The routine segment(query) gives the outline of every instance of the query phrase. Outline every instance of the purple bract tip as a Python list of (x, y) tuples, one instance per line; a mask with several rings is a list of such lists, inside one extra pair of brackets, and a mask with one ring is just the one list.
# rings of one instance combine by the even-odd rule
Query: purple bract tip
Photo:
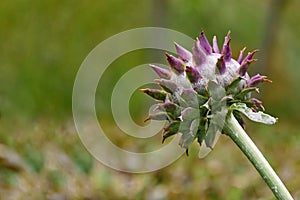
[(251, 77), (249, 85), (250, 87), (254, 87), (258, 85), (259, 83), (264, 82), (270, 82), (272, 81), (268, 80), (266, 76), (262, 76), (258, 74), (256, 75), (252, 77)]
[(166, 53), (167, 59), (170, 66), (179, 73), (180, 73), (180, 74), (184, 72), (184, 70), (185, 70), (183, 61), (173, 56), (168, 54), (169, 53)]
[(204, 62), (205, 62), (207, 55), (204, 49), (201, 47), (199, 39), (197, 38), (194, 44), (194, 46), (192, 50), (193, 50), (193, 58), (197, 66), (198, 65), (199, 65), (203, 63)]
[(250, 60), (244, 61), (246, 60), (244, 60), (238, 70), (238, 73), (242, 76), (244, 76), (245, 75), (247, 71), (249, 66), (251, 63), (257, 61), (254, 59)]
[(244, 52), (246, 49), (246, 47), (244, 47), (240, 52), (237, 62), (240, 64), (241, 64), (243, 60)]
[(179, 59), (180, 57), (183, 61), (187, 62), (191, 60), (192, 59), (192, 55), (191, 52), (190, 52), (181, 46), (176, 43), (175, 42), (175, 46)]
[(159, 67), (155, 65), (150, 64), (150, 66), (157, 74), (160, 78), (169, 79), (171, 78), (171, 72), (169, 70)]
[(258, 52), (258, 50), (254, 50), (254, 51), (248, 53), (248, 54), (243, 60), (241, 63), (241, 64), (248, 61), (248, 60), (252, 60), (253, 57), (256, 52)]
[(214, 53), (220, 53), (220, 52), (217, 41), (217, 37), (215, 35), (213, 38), (213, 49)]
[(211, 54), (212, 52), (212, 48), (207, 39), (203, 31), (202, 31), (200, 35), (200, 45), (205, 49), (208, 54)]
[(226, 61), (230, 61), (231, 59), (232, 51), (231, 53), (230, 44), (230, 39), (231, 41), (230, 34), (230, 30), (225, 38), (222, 50), (222, 54), (224, 55), (224, 60)]

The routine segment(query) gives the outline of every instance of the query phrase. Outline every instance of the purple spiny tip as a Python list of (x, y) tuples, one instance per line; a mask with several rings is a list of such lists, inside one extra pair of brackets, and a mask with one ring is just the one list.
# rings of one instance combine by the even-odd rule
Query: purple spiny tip
[(254, 87), (258, 85), (259, 83), (264, 82), (271, 82), (271, 80), (267, 79), (267, 78), (266, 76), (262, 76), (258, 74), (256, 75), (252, 77), (251, 77), (249, 85), (250, 87)]
[(248, 54), (243, 60), (241, 63), (241, 64), (248, 61), (248, 60), (252, 60), (253, 57), (256, 52), (258, 52), (258, 50), (254, 50), (254, 51), (248, 53)]
[(226, 61), (230, 61), (231, 59), (232, 51), (231, 53), (230, 44), (230, 39), (231, 41), (230, 34), (230, 30), (225, 38), (222, 50), (222, 54), (224, 55), (224, 60)]
[(183, 61), (173, 56), (168, 54), (169, 53), (166, 53), (167, 59), (170, 66), (180, 74), (184, 72), (185, 69)]
[(230, 35), (231, 33), (229, 30), (226, 36), (225, 35), (224, 45), (226, 44), (230, 44), (229, 43), (231, 39)]
[(220, 53), (220, 52), (217, 41), (217, 37), (215, 35), (213, 38), (213, 49), (214, 53)]
[(204, 62), (205, 62), (207, 54), (206, 54), (205, 50), (201, 47), (199, 39), (197, 38), (195, 41), (193, 49), (192, 48), (193, 54), (193, 58), (197, 66), (198, 65), (199, 65), (203, 63)]
[(169, 70), (159, 67), (155, 65), (150, 64), (150, 66), (156, 73), (160, 78), (169, 79), (171, 78), (171, 72)]
[(225, 43), (222, 50), (222, 54), (224, 55), (224, 60), (226, 61), (230, 61), (231, 59), (232, 53), (230, 48), (229, 41), (226, 45)]
[(253, 51), (248, 53), (248, 55), (241, 61), (241, 65), (239, 69), (239, 74), (243, 76), (243, 74), (244, 76), (247, 70), (248, 70), (249, 64), (256, 61), (255, 59), (252, 59), (254, 54), (259, 50), (255, 50)]
[(183, 61), (187, 62), (191, 60), (192, 59), (192, 55), (191, 52), (190, 52), (181, 46), (176, 43), (175, 42), (175, 46), (179, 59), (180, 57)]
[(205, 49), (208, 54), (211, 54), (212, 52), (212, 48), (207, 39), (203, 31), (201, 31), (200, 36), (200, 45)]
[(238, 73), (242, 76), (244, 76), (245, 75), (247, 71), (249, 66), (251, 63), (257, 61), (254, 59), (245, 61), (245, 59), (244, 59), (241, 65), (238, 70)]
[(243, 60), (244, 52), (246, 49), (246, 47), (244, 47), (240, 52), (237, 62), (240, 64), (241, 64)]

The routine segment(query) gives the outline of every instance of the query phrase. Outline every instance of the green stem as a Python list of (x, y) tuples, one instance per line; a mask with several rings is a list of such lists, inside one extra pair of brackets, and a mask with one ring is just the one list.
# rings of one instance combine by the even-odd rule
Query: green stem
[(234, 141), (254, 166), (272, 191), (276, 198), (280, 200), (294, 200), (290, 194), (280, 179), (274, 171), (268, 162), (256, 146), (251, 139), (240, 125), (232, 114), (228, 116), (224, 130), (229, 137)]

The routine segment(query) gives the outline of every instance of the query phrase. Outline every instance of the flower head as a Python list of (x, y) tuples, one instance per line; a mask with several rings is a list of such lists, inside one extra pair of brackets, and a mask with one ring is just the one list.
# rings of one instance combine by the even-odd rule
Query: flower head
[(231, 40), (229, 31), (226, 36), (221, 51), (219, 48), (217, 39), (214, 35), (213, 40), (212, 47), (202, 31), (199, 37), (195, 41), (191, 52), (176, 43), (175, 46), (178, 56), (176, 57), (167, 53), (166, 55), (169, 66), (169, 70), (154, 65), (150, 65), (161, 79), (154, 80), (162, 89), (143, 89), (142, 91), (158, 101), (156, 108), (158, 112), (149, 116), (146, 120), (167, 120), (168, 122), (163, 130), (163, 142), (167, 138), (178, 133), (182, 133), (180, 145), (187, 150), (192, 142), (197, 139), (201, 146), (204, 140), (205, 146), (212, 148), (217, 139), (216, 135), (218, 132), (223, 133), (224, 117), (233, 110), (238, 110), (234, 114), (241, 124), (245, 125), (241, 116), (242, 113), (252, 120), (267, 123), (274, 123), (274, 118), (267, 122), (261, 119), (261, 115), (263, 108), (261, 101), (251, 97), (251, 92), (259, 92), (257, 86), (263, 82), (270, 82), (267, 77), (258, 74), (254, 76), (250, 77), (247, 72), (251, 63), (256, 61), (253, 57), (257, 51), (255, 50), (244, 56), (245, 48), (241, 50), (240, 54), (237, 60), (233, 59), (230, 44)]

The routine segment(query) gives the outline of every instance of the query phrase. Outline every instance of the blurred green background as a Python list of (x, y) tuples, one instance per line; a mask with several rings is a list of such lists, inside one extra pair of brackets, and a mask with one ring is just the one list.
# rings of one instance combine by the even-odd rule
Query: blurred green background
[[(273, 199), (273, 195), (254, 169), (230, 140), (226, 137), (221, 137), (214, 151), (206, 158), (201, 160), (197, 158), (197, 145), (193, 146), (189, 157), (183, 156), (169, 167), (153, 173), (134, 175), (114, 171), (97, 162), (86, 152), (77, 135), (74, 127), (71, 108), (73, 83), (79, 66), (87, 55), (97, 44), (113, 35), (126, 30), (139, 27), (156, 26), (174, 29), (195, 39), (203, 28), (208, 38), (216, 34), (221, 42), (228, 30), (231, 30), (233, 55), (237, 56), (240, 49), (247, 45), (247, 50), (259, 49), (258, 62), (252, 65), (250, 72), (266, 74), (274, 83), (262, 85), (260, 95), (268, 112), (279, 117), (279, 123), (271, 127), (248, 122), (247, 130), (286, 184), (295, 199), (300, 199), (300, 152), (299, 119), (300, 81), (299, 77), (300, 27), (300, 2), (295, 0), (268, 0), (264, 1), (214, 0), (207, 1), (201, 0), (161, 0), (127, 1), (116, 0), (104, 1), (82, 1), (72, 0), (57, 1), (1, 0), (0, 5), (0, 128), (0, 199)], [(97, 110), (102, 116), (102, 125), (108, 130), (113, 141), (119, 145), (134, 144), (133, 138), (120, 136), (121, 132), (113, 122), (110, 107), (110, 96), (114, 85), (120, 76), (133, 67), (145, 63), (164, 62), (164, 52), (149, 50), (140, 50), (126, 54), (114, 62), (105, 73), (97, 93)], [(131, 115), (140, 124), (147, 114), (151, 100), (143, 95), (136, 92), (130, 106)], [(144, 142), (141, 148), (160, 147), (160, 136), (148, 142)]]

